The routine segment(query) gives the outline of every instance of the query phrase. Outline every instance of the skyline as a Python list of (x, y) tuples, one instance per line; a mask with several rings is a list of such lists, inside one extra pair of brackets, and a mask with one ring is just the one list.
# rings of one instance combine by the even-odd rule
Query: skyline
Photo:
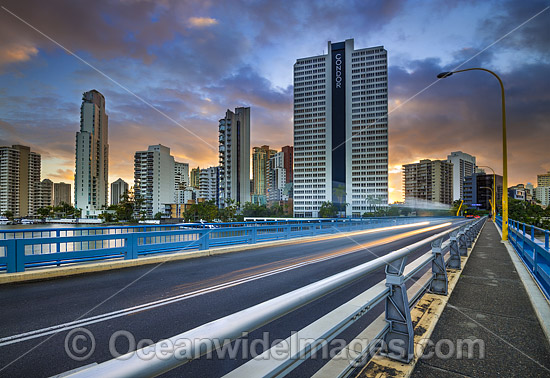
[[(133, 183), (133, 153), (159, 143), (170, 147), (176, 160), (203, 167), (217, 165), (217, 126), (226, 110), (242, 106), (251, 106), (251, 147), (267, 144), (279, 150), (283, 145), (292, 145), (292, 66), (298, 57), (322, 54), (328, 40), (336, 42), (354, 37), (357, 46), (384, 45), (388, 52), (390, 202), (402, 199), (401, 166), (422, 159), (445, 159), (449, 153), (460, 150), (476, 156), (479, 164), (491, 166), (501, 174), (500, 102), (497, 82), (482, 73), (469, 73), (437, 82), (436, 75), (459, 65), (541, 11), (539, 15), (462, 67), (481, 66), (498, 71), (503, 79), (507, 96), (509, 169), (509, 185), (536, 181), (536, 175), (550, 170), (550, 152), (546, 146), (550, 111), (550, 97), (548, 93), (550, 14), (544, 1), (472, 2), (465, 4), (428, 2), (419, 6), (405, 1), (323, 6), (298, 2), (290, 9), (282, 3), (232, 1), (222, 5), (138, 2), (102, 3), (92, 10), (74, 2), (43, 7), (7, 1), (0, 14), (0, 145), (23, 144), (43, 155), (43, 176), (56, 181), (74, 181), (74, 135), (78, 130), (81, 94), (94, 88), (105, 95), (110, 124), (110, 183), (120, 177)], [(57, 41), (203, 139), (199, 139), (72, 56), (9, 13), (6, 9)], [(237, 11), (243, 23), (232, 23)]]

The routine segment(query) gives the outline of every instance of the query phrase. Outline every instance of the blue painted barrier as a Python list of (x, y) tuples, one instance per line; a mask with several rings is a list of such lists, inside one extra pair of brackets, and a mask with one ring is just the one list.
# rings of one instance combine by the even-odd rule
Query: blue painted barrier
[[(550, 231), (510, 219), (509, 220), (509, 240), (520, 258), (531, 274), (547, 298), (550, 299)], [(501, 217), (496, 217), (496, 223), (502, 230), (502, 221)], [(544, 238), (542, 239), (536, 238), (536, 231)]]
[(51, 266), (59, 266), (72, 263), (110, 259), (134, 259), (151, 254), (191, 250), (206, 250), (210, 248), (243, 244), (250, 244), (301, 237), (415, 223), (427, 220), (437, 220), (443, 217), (425, 218), (404, 218), (385, 218), (297, 220), (259, 222), (168, 225), (145, 225), (134, 226), (69, 228), (53, 229), (3, 230), (0, 233), (0, 271), (10, 272), (21, 272), (28, 268)]

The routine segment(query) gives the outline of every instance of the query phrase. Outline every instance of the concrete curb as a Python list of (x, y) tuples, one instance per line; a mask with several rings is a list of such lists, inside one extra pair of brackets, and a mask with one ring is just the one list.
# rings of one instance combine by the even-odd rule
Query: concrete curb
[[(378, 354), (374, 356), (360, 372), (356, 377), (361, 378), (374, 377), (379, 378), (388, 377), (386, 378), (395, 377), (407, 378), (411, 376), (420, 357), (422, 356), (440, 317), (443, 312), (460, 277), (462, 270), (447, 270), (448, 282), (448, 294), (445, 296), (435, 294), (425, 293), (422, 297), (411, 311), (411, 316), (414, 329), (414, 357), (412, 361), (407, 364), (384, 357)], [(461, 265), (463, 270), (483, 229), (488, 221), (486, 221), (480, 231), (469, 250), (468, 255), (461, 257)]]
[[(365, 233), (384, 232), (385, 226), (378, 229), (369, 229), (333, 234), (314, 236), (306, 236), (297, 238), (241, 245), (214, 248), (202, 251), (179, 251), (140, 258), (133, 260), (125, 260), (105, 261), (94, 263), (80, 263), (73, 265), (61, 267), (53, 267), (33, 270), (29, 270), (24, 272), (0, 274), (0, 285), (5, 284), (35, 281), (45, 280), (68, 276), (120, 269), (145, 265), (155, 264), (210, 256), (228, 253), (240, 252), (255, 249), (298, 244), (348, 237)], [(411, 223), (411, 227), (415, 226)]]
[[(541, 326), (550, 345), (550, 304), (527, 268), (518, 255), (512, 244), (508, 241), (502, 242), (505, 246), (516, 270), (528, 295), (530, 301)], [(502, 232), (495, 223), (495, 227), (501, 236)]]

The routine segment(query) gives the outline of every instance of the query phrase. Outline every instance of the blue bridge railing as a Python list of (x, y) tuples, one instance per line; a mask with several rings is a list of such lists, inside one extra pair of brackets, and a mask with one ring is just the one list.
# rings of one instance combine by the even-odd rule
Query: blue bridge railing
[(216, 247), (255, 243), (300, 237), (416, 223), (427, 220), (434, 220), (439, 218), (397, 218), (381, 218), (273, 221), (262, 222), (197, 224), (103, 227), (94, 227), (47, 229), (5, 230), (0, 231), (0, 272), (22, 272), (26, 269), (49, 266), (58, 266), (75, 263), (111, 259), (133, 259), (152, 254), (180, 251), (205, 250)]
[[(550, 300), (550, 231), (532, 225), (509, 219), (509, 240), (514, 247), (518, 255), (528, 269), (547, 298)], [(496, 223), (502, 229), (502, 219), (496, 216)]]

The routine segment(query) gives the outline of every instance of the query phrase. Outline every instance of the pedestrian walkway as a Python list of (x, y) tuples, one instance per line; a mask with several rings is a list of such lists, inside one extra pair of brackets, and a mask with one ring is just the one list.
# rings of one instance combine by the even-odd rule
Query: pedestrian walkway
[[(432, 342), (425, 350), (424, 356), (434, 355), (429, 358), (420, 358), (412, 374), (413, 378), (430, 377), (550, 377), (550, 346), (537, 318), (526, 291), (504, 244), (500, 241), (501, 237), (494, 224), (488, 221), (478, 239), (459, 280), (430, 338)], [(473, 355), (468, 357), (465, 346), (461, 357), (457, 345), (467, 345), (467, 338), (473, 341)]]

